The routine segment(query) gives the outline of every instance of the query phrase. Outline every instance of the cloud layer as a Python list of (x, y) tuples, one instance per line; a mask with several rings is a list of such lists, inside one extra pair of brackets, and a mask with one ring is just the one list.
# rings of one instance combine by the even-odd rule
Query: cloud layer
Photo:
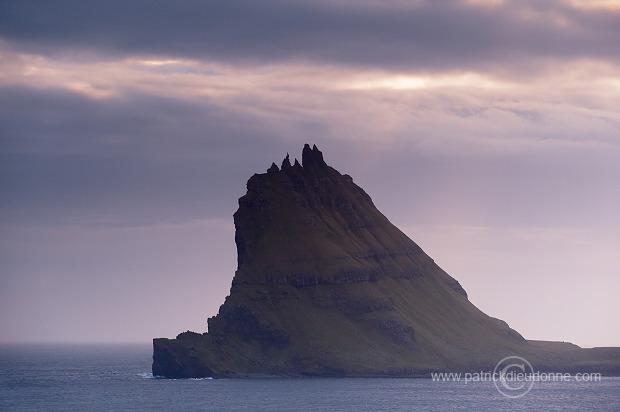
[(69, 56), (82, 52), (86, 57), (101, 58), (100, 54), (174, 56), (214, 60), (246, 65), (269, 64), (278, 61), (307, 61), (392, 70), (477, 70), (496, 67), (516, 73), (527, 73), (541, 65), (569, 59), (612, 60), (617, 64), (617, 40), (620, 36), (617, 9), (584, 9), (560, 0), (540, 1), (472, 2), (453, 1), (381, 2), (370, 1), (360, 2), (336, 1), (296, 2), (272, 0), (258, 2), (238, 0), (228, 1), (183, 1), (179, 2), (136, 0), (86, 3), (74, 0), (53, 2), (25, 0), (3, 2), (0, 11), (0, 35), (22, 47), (41, 53)]

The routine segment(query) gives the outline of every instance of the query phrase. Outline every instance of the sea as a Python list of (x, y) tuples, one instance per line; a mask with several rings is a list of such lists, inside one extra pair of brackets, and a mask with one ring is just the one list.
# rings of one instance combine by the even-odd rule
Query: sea
[(555, 381), (537, 382), (522, 396), (513, 398), (502, 395), (492, 381), (435, 381), (427, 379), (295, 378), (239, 379), (165, 379), (151, 376), (151, 344), (127, 345), (77, 344), (66, 345), (52, 344), (2, 344), (0, 348), (0, 411), (279, 411), (312, 411), (323, 412), (346, 411), (578, 411), (620, 411), (620, 378), (604, 377), (597, 381)]

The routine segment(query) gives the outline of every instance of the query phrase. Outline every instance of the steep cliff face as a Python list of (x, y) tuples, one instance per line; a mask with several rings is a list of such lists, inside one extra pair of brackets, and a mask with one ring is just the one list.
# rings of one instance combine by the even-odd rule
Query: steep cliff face
[(279, 168), (275, 163), (265, 173), (252, 176), (247, 183), (247, 193), (239, 199), (239, 208), (234, 216), (238, 262), (230, 293), (216, 316), (208, 319), (208, 334), (183, 333), (174, 340), (154, 339), (153, 374), (169, 377), (286, 375), (291, 376), (423, 376), (434, 370), (479, 370), (493, 365), (503, 357), (516, 354), (538, 359), (541, 349), (529, 343), (502, 321), (487, 316), (470, 303), (462, 286), (446, 273), (418, 246), (377, 210), (369, 196), (347, 176), (327, 165), (319, 149), (305, 145), (301, 164), (296, 160), (291, 164), (288, 154)]

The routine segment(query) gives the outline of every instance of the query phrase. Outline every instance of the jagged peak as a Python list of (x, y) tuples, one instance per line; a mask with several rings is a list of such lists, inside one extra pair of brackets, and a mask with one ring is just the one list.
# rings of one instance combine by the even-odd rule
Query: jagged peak
[(281, 169), (283, 170), (291, 168), (290, 157), (288, 152), (282, 163)]
[(302, 159), (300, 163), (296, 157), (293, 162), (295, 163), (291, 164), (290, 155), (288, 152), (279, 167), (274, 162), (267, 170), (267, 174), (273, 174), (282, 171), (286, 171), (292, 168), (299, 169), (314, 170), (328, 166), (324, 160), (322, 152), (314, 145), (311, 147), (306, 143), (303, 148), (302, 153)]
[(271, 174), (276, 173), (280, 170), (277, 165), (276, 165), (274, 161), (268, 170), (267, 168), (267, 173)]
[(323, 158), (322, 152), (318, 149), (315, 144), (311, 149), (309, 144), (305, 143), (302, 153), (302, 164), (304, 168), (308, 168), (321, 167), (327, 166)]

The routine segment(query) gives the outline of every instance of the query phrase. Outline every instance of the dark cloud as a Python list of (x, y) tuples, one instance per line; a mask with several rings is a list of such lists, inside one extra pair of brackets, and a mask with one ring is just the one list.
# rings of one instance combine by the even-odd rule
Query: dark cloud
[[(62, 90), (21, 87), (4, 87), (0, 92), (0, 122), (4, 125), (0, 135), (0, 192), (4, 193), (0, 206), (0, 215), (5, 222), (24, 222), (42, 224), (90, 223), (115, 224), (146, 224), (154, 222), (230, 216), (234, 210), (236, 199), (243, 194), (245, 180), (255, 171), (265, 168), (274, 151), (272, 137), (259, 119), (252, 119), (240, 112), (233, 113), (203, 100), (187, 101), (131, 93), (115, 98), (96, 100)], [(238, 163), (238, 167), (231, 167), (230, 161)]]
[(617, 40), (620, 36), (617, 12), (576, 10), (558, 1), (514, 1), (495, 7), (468, 6), (458, 1), (427, 1), (411, 7), (387, 2), (379, 4), (318, 1), (314, 2), (221, 0), (201, 1), (125, 0), (90, 2), (74, 0), (45, 1), (44, 0), (3, 1), (0, 5), (0, 37), (33, 51), (94, 58), (99, 53), (126, 55), (167, 55), (255, 64), (296, 59), (399, 70), (416, 69), (471, 69), (509, 64), (516, 70), (527, 71), (535, 68), (531, 59), (556, 59), (587, 58), (617, 60)]

